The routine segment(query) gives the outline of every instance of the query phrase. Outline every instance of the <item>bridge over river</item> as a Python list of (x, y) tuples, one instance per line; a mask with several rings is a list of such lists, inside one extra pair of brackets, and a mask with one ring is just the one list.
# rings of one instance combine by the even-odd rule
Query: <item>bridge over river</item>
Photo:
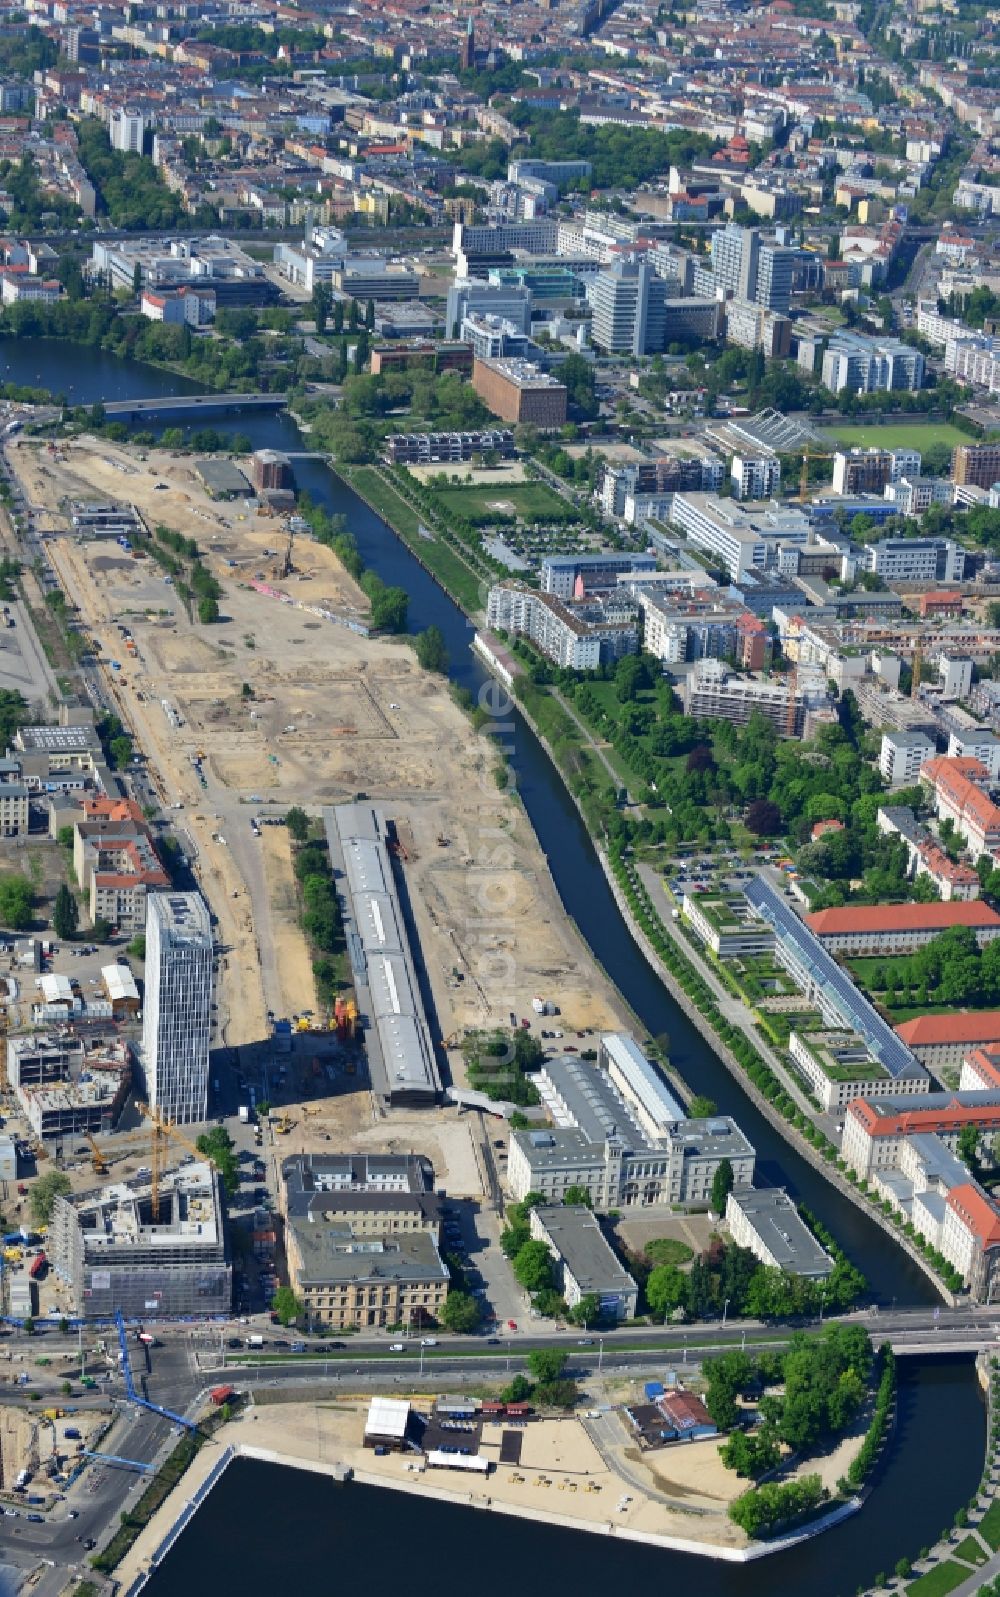
[(107, 419), (135, 419), (155, 415), (196, 416), (202, 414), (220, 414), (242, 410), (279, 411), (287, 406), (288, 398), (283, 394), (239, 393), (209, 393), (201, 395), (184, 395), (105, 402), (104, 411)]

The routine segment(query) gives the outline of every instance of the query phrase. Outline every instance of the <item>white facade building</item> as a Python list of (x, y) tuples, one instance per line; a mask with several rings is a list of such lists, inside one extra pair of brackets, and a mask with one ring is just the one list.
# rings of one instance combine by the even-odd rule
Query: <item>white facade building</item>
[(205, 1121), (207, 1113), (212, 990), (212, 932), (207, 904), (198, 893), (153, 893), (147, 898), (145, 995), (143, 1027), (143, 1054), (150, 1105), (178, 1125)]
[(918, 781), (920, 769), (924, 763), (934, 757), (936, 751), (933, 741), (921, 732), (915, 731), (883, 732), (879, 758), (879, 770), (891, 787), (901, 787), (913, 785)]
[(731, 478), (734, 495), (740, 499), (768, 499), (776, 496), (780, 491), (781, 471), (780, 457), (771, 454), (755, 457), (740, 455), (732, 457)]

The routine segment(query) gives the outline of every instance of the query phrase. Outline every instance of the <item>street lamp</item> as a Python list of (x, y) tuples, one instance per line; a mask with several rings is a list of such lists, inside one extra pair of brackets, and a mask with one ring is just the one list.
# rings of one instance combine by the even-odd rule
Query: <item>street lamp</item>
[(724, 1306), (722, 1320), (722, 1326), (725, 1327), (726, 1323), (728, 1309), (730, 1298), (726, 1298), (724, 1302)]
[(603, 1337), (598, 1337), (599, 1345), (599, 1350), (598, 1373), (600, 1375), (602, 1369), (603, 1357), (603, 1347), (604, 1341)]

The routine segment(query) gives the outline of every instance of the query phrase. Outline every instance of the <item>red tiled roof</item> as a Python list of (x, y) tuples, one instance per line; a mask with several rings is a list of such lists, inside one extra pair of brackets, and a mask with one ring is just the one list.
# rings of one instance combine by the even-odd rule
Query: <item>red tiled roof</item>
[(958, 926), (974, 928), (995, 928), (1000, 932), (1000, 914), (981, 901), (918, 904), (914, 903), (868, 906), (847, 906), (828, 909), (805, 916), (806, 924), (818, 937), (856, 932), (936, 931)]
[(975, 1068), (986, 1090), (1000, 1089), (1000, 1054), (991, 1052), (986, 1048), (976, 1048), (966, 1057), (965, 1064)]
[(981, 1247), (985, 1247), (1000, 1244), (1000, 1212), (974, 1183), (965, 1183), (954, 1188), (947, 1194), (946, 1203), (961, 1219), (972, 1233)]
[(1000, 1126), (1000, 1103), (963, 1104), (953, 1096), (941, 1107), (902, 1110), (896, 1113), (886, 1113), (876, 1100), (855, 1099), (848, 1107), (848, 1114), (862, 1123), (870, 1136), (893, 1137), (914, 1135), (920, 1133), (941, 1134), (959, 1129), (966, 1124)]
[(1000, 1043), (1000, 1010), (974, 1013), (957, 1013), (919, 1016), (895, 1027), (896, 1034), (910, 1047), (955, 1043), (979, 1044)]

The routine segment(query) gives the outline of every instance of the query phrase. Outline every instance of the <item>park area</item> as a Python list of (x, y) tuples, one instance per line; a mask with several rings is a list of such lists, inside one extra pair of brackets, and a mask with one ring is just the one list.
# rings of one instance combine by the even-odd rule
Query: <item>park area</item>
[(486, 525), (512, 518), (527, 522), (560, 522), (576, 520), (571, 504), (542, 482), (514, 482), (499, 476), (495, 483), (452, 484), (439, 488), (435, 482), (428, 484), (448, 518), (458, 516), (476, 525)]
[(970, 441), (969, 436), (951, 423), (937, 421), (931, 422), (915, 421), (883, 424), (877, 422), (836, 425), (828, 430), (839, 446), (850, 448), (913, 449), (923, 450), (934, 444), (945, 444), (951, 447)]

